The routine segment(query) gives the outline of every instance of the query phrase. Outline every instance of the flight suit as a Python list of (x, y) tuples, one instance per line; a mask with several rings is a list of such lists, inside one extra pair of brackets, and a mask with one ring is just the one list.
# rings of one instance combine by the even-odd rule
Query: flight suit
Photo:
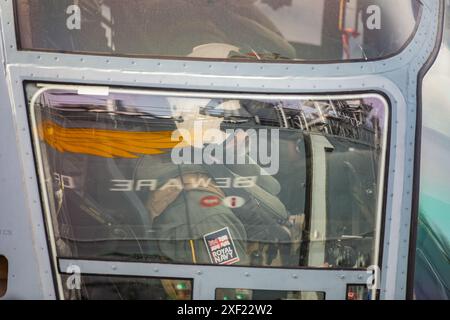
[[(152, 225), (161, 255), (170, 261), (185, 263), (214, 264), (230, 264), (247, 265), (255, 263), (250, 257), (248, 243), (270, 242), (276, 240), (270, 232), (273, 225), (279, 220), (287, 219), (287, 212), (284, 206), (276, 196), (280, 189), (278, 182), (271, 177), (263, 176), (255, 176), (257, 182), (253, 187), (239, 189), (234, 188), (220, 189), (214, 182), (215, 178), (232, 178), (238, 176), (237, 171), (244, 176), (248, 177), (259, 173), (258, 168), (253, 165), (242, 165), (244, 169), (232, 171), (226, 167), (211, 169), (201, 165), (174, 165), (169, 156), (161, 156), (157, 159), (150, 157), (143, 160), (136, 174), (139, 179), (157, 179), (161, 187), (168, 181), (180, 180), (184, 190), (177, 188), (168, 188), (155, 190), (149, 193), (146, 205), (152, 219)], [(244, 214), (240, 213), (238, 208), (231, 208), (224, 203), (223, 199), (231, 195), (241, 195), (247, 200), (253, 197), (257, 198), (259, 203), (271, 203), (274, 211), (273, 216), (261, 221), (265, 209), (261, 207), (255, 208), (243, 207)], [(216, 251), (212, 249), (210, 243), (220, 237), (231, 242), (226, 248), (231, 254), (229, 258), (222, 261), (213, 258)], [(217, 200), (221, 203), (209, 205), (206, 201), (211, 198)], [(211, 181), (208, 185), (199, 186), (199, 181)]]
[[(137, 171), (136, 177), (140, 179), (157, 179), (159, 189), (149, 192), (146, 202), (152, 221), (152, 225), (158, 244), (158, 248), (163, 259), (178, 263), (193, 263), (208, 264), (213, 262), (208, 249), (204, 236), (227, 228), (227, 235), (232, 243), (231, 247), (233, 258), (232, 264), (247, 264), (247, 260), (243, 243), (247, 236), (243, 225), (230, 209), (221, 204), (214, 206), (202, 205), (202, 199), (208, 199), (208, 197), (224, 198), (224, 194), (217, 188), (210, 186), (201, 188), (193, 186), (201, 180), (206, 182), (209, 178), (207, 172), (200, 166), (179, 166), (172, 163), (170, 155), (157, 157), (146, 157)], [(170, 180), (179, 182), (178, 187), (162, 189)], [(179, 188), (180, 184), (183, 189)]]

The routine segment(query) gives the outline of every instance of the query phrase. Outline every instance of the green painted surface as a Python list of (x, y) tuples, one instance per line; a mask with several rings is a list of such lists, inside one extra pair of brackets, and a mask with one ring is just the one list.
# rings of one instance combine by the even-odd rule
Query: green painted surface
[(420, 299), (450, 299), (450, 170), (450, 38), (450, 1), (447, 0), (446, 17), (443, 44), (437, 60), (425, 78), (423, 86), (423, 110), (421, 178), (420, 211), (416, 255), (415, 290), (415, 298)]

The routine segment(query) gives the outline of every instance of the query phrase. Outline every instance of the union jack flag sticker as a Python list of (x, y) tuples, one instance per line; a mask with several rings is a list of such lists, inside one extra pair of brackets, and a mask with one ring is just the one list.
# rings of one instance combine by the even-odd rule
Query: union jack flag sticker
[(228, 227), (226, 227), (217, 231), (204, 235), (204, 241), (210, 257), (212, 264), (225, 265), (231, 265), (236, 263), (240, 261), (239, 257), (234, 244)]

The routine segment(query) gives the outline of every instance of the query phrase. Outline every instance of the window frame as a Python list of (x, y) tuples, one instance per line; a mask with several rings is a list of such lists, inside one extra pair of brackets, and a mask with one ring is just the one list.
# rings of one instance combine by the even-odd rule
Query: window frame
[(19, 14), (17, 6), (17, 0), (13, 0), (14, 23), (16, 48), (20, 52), (26, 52), (35, 53), (39, 52), (53, 54), (60, 54), (65, 55), (69, 54), (79, 56), (113, 57), (116, 58), (128, 58), (154, 60), (168, 61), (216, 63), (227, 63), (231, 64), (235, 63), (242, 64), (246, 63), (255, 64), (270, 64), (281, 65), (286, 64), (290, 65), (294, 64), (313, 64), (317, 65), (336, 64), (363, 63), (387, 60), (402, 54), (413, 41), (417, 34), (419, 28), (422, 22), (424, 7), (420, 0), (416, 0), (421, 7), (418, 13), (417, 21), (410, 35), (403, 45), (396, 51), (381, 57), (366, 59), (362, 58), (345, 60), (341, 59), (315, 60), (291, 60), (287, 59), (278, 61), (274, 60), (258, 60), (234, 58), (232, 59), (208, 58), (201, 58), (177, 56), (150, 55), (130, 54), (117, 54), (94, 52), (71, 51), (59, 50), (27, 48), (25, 49), (21, 47), (19, 19)]
[[(147, 266), (158, 270), (169, 267), (178, 269), (182, 271), (188, 268), (198, 268), (197, 274), (201, 275), (204, 269), (214, 273), (219, 273), (225, 270), (232, 273), (237, 269), (266, 271), (274, 273), (296, 273), (300, 275), (305, 272), (318, 272), (324, 275), (330, 275), (336, 272), (342, 272), (348, 275), (359, 275), (357, 279), (353, 278), (355, 283), (364, 283), (369, 275), (361, 276), (361, 272), (366, 273), (366, 268), (344, 268), (340, 267), (322, 268), (300, 266), (295, 268), (289, 267), (230, 266), (221, 266), (217, 265), (149, 262), (141, 263), (135, 260), (95, 259), (91, 257), (73, 257), (61, 256), (57, 253), (54, 232), (54, 223), (49, 205), (50, 200), (45, 182), (45, 177), (39, 138), (33, 103), (37, 99), (31, 99), (29, 103), (29, 113), (32, 137), (36, 156), (37, 168), (40, 179), (41, 200), (44, 206), (44, 214), (47, 227), (49, 231), (48, 236), (54, 259), (59, 266), (57, 275), (58, 279), (63, 271), (61, 265), (66, 265), (70, 261), (79, 261), (95, 265), (104, 263)], [(374, 257), (377, 265), (380, 269), (383, 263), (385, 223), (386, 219), (387, 191), (389, 160), (391, 141), (391, 117), (392, 109), (389, 97), (381, 91), (362, 91), (358, 93), (350, 92), (345, 94), (341, 93), (317, 94), (278, 94), (274, 96), (285, 96), (301, 100), (312, 99), (343, 99), (353, 100), (359, 98), (377, 98), (385, 104), (384, 125), (384, 149), (381, 156), (380, 171), (377, 176), (382, 180), (378, 187), (378, 198), (377, 202), (378, 210), (375, 224), (377, 232), (373, 242), (375, 246)], [(50, 90), (61, 88), (75, 91), (79, 88), (88, 87), (104, 92), (107, 87), (110, 94), (115, 88), (119, 93), (140, 94), (148, 92), (152, 95), (164, 94), (184, 97), (190, 92), (194, 97), (239, 98), (256, 99), (273, 98), (274, 94), (243, 93), (204, 91), (169, 91), (164, 89), (103, 86), (98, 86), (45, 83), (41, 83), (43, 86), (33, 94), (33, 98), (38, 98), (46, 89)], [(162, 276), (161, 273), (145, 273), (146, 276), (186, 278), (182, 273)], [(333, 298), (337, 293), (332, 293), (327, 290), (311, 289), (307, 288), (299, 291), (316, 291), (325, 292), (325, 298)], [(108, 271), (92, 274), (115, 274)], [(24, 89), (30, 81), (24, 82)], [(137, 274), (119, 274), (133, 276)], [(31, 83), (38, 84), (39, 82), (32, 81)], [(202, 287), (195, 284), (196, 278), (193, 286)], [(268, 290), (263, 287), (259, 290)], [(198, 297), (198, 293), (194, 296)]]

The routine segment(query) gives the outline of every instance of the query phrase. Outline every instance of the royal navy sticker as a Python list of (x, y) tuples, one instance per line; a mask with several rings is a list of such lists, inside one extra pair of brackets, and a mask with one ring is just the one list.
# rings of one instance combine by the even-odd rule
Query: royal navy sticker
[(231, 265), (241, 261), (238, 255), (229, 231), (228, 227), (227, 227), (220, 230), (204, 235), (204, 240), (212, 263), (222, 265)]

